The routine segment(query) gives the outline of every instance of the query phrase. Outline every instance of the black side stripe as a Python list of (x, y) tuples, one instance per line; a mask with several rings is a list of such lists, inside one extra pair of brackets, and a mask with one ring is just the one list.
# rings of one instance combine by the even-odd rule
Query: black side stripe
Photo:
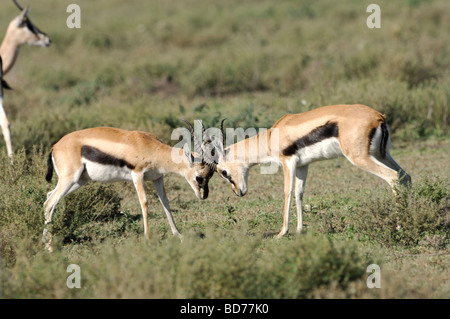
[(81, 155), (85, 158), (89, 160), (100, 164), (117, 166), (122, 167), (126, 166), (130, 169), (134, 169), (136, 167), (135, 166), (122, 159), (117, 158), (111, 155), (105, 153), (93, 147), (86, 145), (82, 147), (81, 151)]
[(305, 147), (307, 147), (319, 142), (328, 138), (334, 137), (338, 137), (338, 127), (337, 123), (333, 122), (328, 122), (323, 125), (316, 128), (306, 135), (297, 140), (289, 146), (285, 148), (281, 153), (285, 156), (291, 156), (295, 154), (299, 150)]

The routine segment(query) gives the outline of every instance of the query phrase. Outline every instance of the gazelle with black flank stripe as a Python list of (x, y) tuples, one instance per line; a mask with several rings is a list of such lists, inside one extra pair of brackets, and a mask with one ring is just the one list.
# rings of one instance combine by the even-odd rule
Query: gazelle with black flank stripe
[(204, 159), (202, 146), (194, 135), (194, 143), (195, 153), (190, 152), (190, 147), (186, 143), (182, 149), (174, 148), (161, 142), (157, 137), (149, 133), (137, 131), (129, 131), (117, 128), (99, 127), (72, 132), (60, 139), (53, 147), (48, 157), (48, 169), (46, 180), (51, 181), (54, 169), (58, 176), (58, 182), (56, 188), (48, 193), (44, 206), (45, 210), (45, 218), (44, 241), (48, 249), (52, 251), (51, 235), (47, 228), (52, 219), (53, 211), (60, 200), (90, 181), (103, 182), (130, 181), (134, 184), (142, 210), (145, 238), (149, 237), (147, 199), (143, 181), (152, 181), (168, 219), (172, 232), (176, 236), (181, 237), (173, 219), (164, 186), (163, 176), (168, 173), (177, 173), (185, 178), (199, 199), (207, 199), (209, 191), (208, 183), (214, 172), (214, 167)]
[(16, 0), (12, 0), (20, 11), (20, 14), (9, 23), (6, 33), (0, 47), (0, 55), (3, 60), (3, 73), (5, 74), (9, 72), (15, 63), (22, 45), (26, 44), (34, 46), (47, 47), (51, 44), (51, 39), (34, 24), (33, 24), (28, 16), (30, 8), (29, 7), (23, 8)]
[(11, 70), (17, 59), (21, 46), (25, 44), (46, 47), (50, 45), (51, 41), (49, 37), (35, 26), (28, 17), (29, 7), (23, 9), (16, 0), (12, 0), (19, 9), (21, 11), (19, 15), (10, 22), (3, 40), (0, 46), (0, 77), (1, 81), (0, 86), (0, 125), (6, 145), (8, 156), (12, 159), (13, 153), (12, 148), (10, 128), (3, 106), (3, 94), (2, 90), (10, 88), (3, 78), (3, 76)]
[[(220, 129), (222, 136), (218, 139), (212, 138), (213, 144), (218, 151), (216, 171), (231, 184), (233, 191), (239, 196), (245, 195), (248, 189), (247, 183), (250, 166), (271, 161), (282, 164), (284, 176), (284, 215), (283, 226), (277, 237), (284, 236), (288, 232), (289, 222), (289, 214), (292, 194), (294, 190), (297, 209), (297, 232), (302, 231), (302, 201), (309, 164), (315, 161), (328, 159), (344, 156), (353, 164), (383, 179), (394, 189), (397, 181), (406, 186), (411, 185), (411, 178), (394, 160), (389, 153), (391, 146), (389, 128), (383, 115), (365, 105), (336, 105), (322, 107), (303, 113), (286, 115), (276, 122), (271, 129), (252, 137), (236, 143), (224, 149), (223, 122)], [(260, 149), (260, 145), (267, 145), (266, 149)], [(274, 144), (273, 138), (279, 139)], [(251, 153), (253, 160), (250, 160)], [(277, 148), (272, 147), (277, 144)]]

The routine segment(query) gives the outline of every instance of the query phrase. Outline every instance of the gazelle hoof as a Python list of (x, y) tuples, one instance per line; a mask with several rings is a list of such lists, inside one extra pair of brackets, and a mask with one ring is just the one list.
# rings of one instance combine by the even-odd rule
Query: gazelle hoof
[(281, 230), (280, 232), (276, 237), (276, 239), (280, 239), (281, 238), (288, 233), (288, 232), (287, 228), (286, 230)]

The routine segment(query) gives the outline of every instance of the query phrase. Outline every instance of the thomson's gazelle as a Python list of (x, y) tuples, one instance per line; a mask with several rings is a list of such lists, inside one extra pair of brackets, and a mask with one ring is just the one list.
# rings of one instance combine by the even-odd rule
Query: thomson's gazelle
[(5, 74), (9, 72), (15, 63), (22, 45), (26, 44), (35, 46), (48, 47), (51, 43), (51, 39), (35, 25), (33, 24), (28, 16), (29, 11), (29, 7), (25, 8), (21, 7), (16, 0), (13, 1), (20, 11), (20, 14), (10, 22), (3, 40), (0, 46), (0, 55), (3, 60), (3, 73)]
[[(286, 115), (276, 122), (271, 129), (257, 135), (234, 144), (224, 150), (223, 127), (223, 121), (220, 129), (222, 137), (218, 139), (213, 139), (213, 144), (218, 151), (219, 156), (216, 171), (231, 184), (233, 191), (239, 196), (244, 196), (248, 189), (247, 185), (248, 175), (250, 167), (259, 163), (276, 162), (282, 164), (284, 176), (284, 199), (285, 197), (283, 226), (278, 236), (279, 238), (288, 232), (289, 222), (289, 213), (292, 194), (295, 184), (295, 195), (298, 221), (297, 232), (302, 231), (302, 201), (309, 164), (315, 161), (328, 159), (344, 156), (353, 164), (385, 180), (393, 189), (397, 182), (406, 186), (411, 185), (411, 178), (394, 160), (389, 153), (391, 146), (389, 128), (383, 115), (365, 105), (336, 105), (322, 107), (303, 113)], [(266, 145), (265, 149), (260, 149), (260, 145)], [(273, 150), (273, 145), (279, 146)], [(277, 139), (274, 144), (273, 138)]]
[[(10, 22), (3, 40), (0, 46), (0, 57), (2, 60), (0, 67), (0, 78), (11, 70), (17, 59), (21, 46), (25, 44), (46, 47), (50, 45), (51, 41), (49, 37), (35, 26), (28, 17), (29, 9), (28, 7), (24, 9), (18, 4), (16, 0), (12, 0), (21, 12), (19, 15)], [(12, 147), (9, 123), (4, 110), (2, 102), (3, 94), (0, 97), (0, 125), (6, 145), (8, 156), (12, 159), (13, 154)], [(6, 82), (2, 78), (1, 89), (9, 88)]]
[[(129, 131), (121, 129), (104, 127), (98, 127), (73, 132), (63, 137), (54, 145), (48, 157), (48, 171), (45, 179), (50, 182), (54, 169), (58, 176), (58, 182), (56, 188), (47, 194), (47, 200), (44, 205), (45, 211), (45, 226), (43, 239), (48, 249), (52, 251), (51, 235), (48, 231), (47, 226), (51, 221), (53, 212), (58, 202), (65, 196), (73, 192), (90, 181), (105, 182), (132, 181), (137, 192), (143, 215), (144, 229), (144, 235), (148, 239), (147, 199), (144, 187), (144, 181), (148, 180), (153, 182), (158, 196), (166, 214), (173, 234), (179, 237), (181, 236), (177, 229), (170, 210), (169, 201), (166, 195), (163, 182), (163, 176), (167, 173), (178, 173), (186, 179), (199, 199), (206, 199), (208, 195), (208, 183), (214, 172), (214, 167), (205, 160), (201, 146), (194, 134), (195, 153), (191, 152), (189, 147), (186, 143), (182, 149), (176, 149), (163, 143), (155, 136), (149, 133), (137, 131)], [(175, 155), (179, 160), (173, 160)]]

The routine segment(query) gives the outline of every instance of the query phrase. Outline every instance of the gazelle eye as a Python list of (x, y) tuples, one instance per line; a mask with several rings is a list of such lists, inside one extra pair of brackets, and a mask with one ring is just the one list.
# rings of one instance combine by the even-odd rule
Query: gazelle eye
[(221, 173), (223, 177), (227, 178), (227, 171), (223, 170)]
[(200, 184), (202, 184), (204, 180), (204, 178), (200, 176), (196, 176), (196, 181)]

